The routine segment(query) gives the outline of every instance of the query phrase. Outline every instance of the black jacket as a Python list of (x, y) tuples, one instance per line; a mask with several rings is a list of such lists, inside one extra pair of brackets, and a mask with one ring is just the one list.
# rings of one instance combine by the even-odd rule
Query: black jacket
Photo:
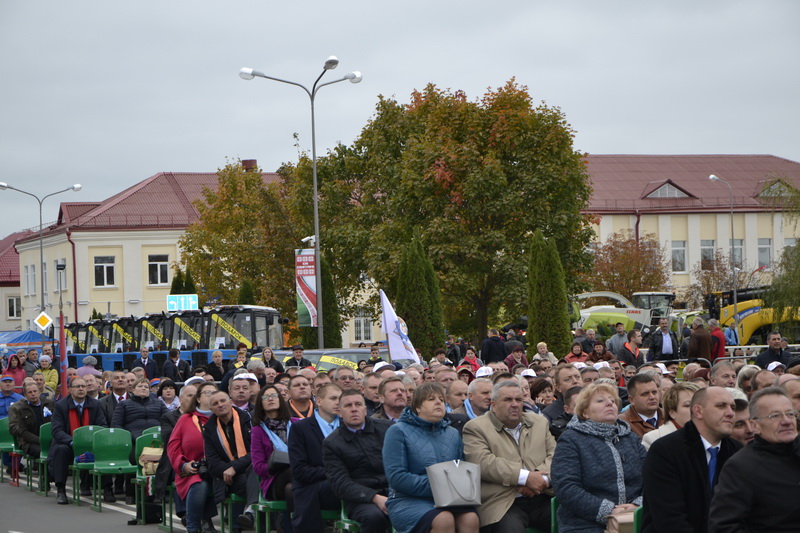
[[(72, 433), (70, 425), (69, 412), (75, 409), (75, 403), (70, 395), (56, 403), (51, 421), (52, 427), (53, 442), (61, 444), (71, 445), (72, 441)], [(107, 427), (108, 423), (98, 400), (86, 397), (84, 401), (84, 408), (89, 410), (89, 425), (94, 425)]]
[(293, 357), (291, 357), (285, 362), (284, 367), (287, 368), (292, 367), (296, 367), (305, 368), (313, 365), (309, 360), (304, 357), (302, 357), (299, 361)]
[(335, 495), (348, 505), (358, 503), (370, 503), (376, 494), (387, 495), (388, 483), (384, 470), (382, 454), (385, 433), (392, 424), (389, 420), (366, 418), (364, 430), (357, 434), (342, 425), (323, 441), (323, 459), (325, 472)]
[[(217, 417), (213, 414), (208, 420), (203, 430), (205, 452), (210, 474), (216, 478), (222, 479), (224, 470), (232, 466), (237, 474), (244, 473), (251, 464), (250, 445), (251, 419), (248, 413), (233, 407), (238, 413), (247, 454), (231, 461), (218, 436)], [(235, 443), (230, 441), (231, 450), (235, 450)]]
[(776, 351), (769, 348), (758, 354), (755, 360), (755, 364), (765, 370), (771, 362), (777, 361), (785, 365), (788, 365), (791, 355), (788, 350), (780, 350)]
[(637, 369), (645, 363), (644, 354), (645, 353), (640, 350), (637, 358), (634, 354), (625, 344), (619, 350), (617, 357), (618, 360), (626, 365), (633, 364)]
[[(163, 453), (158, 465), (154, 485), (154, 493), (157, 498), (163, 499), (167, 486), (173, 481), (174, 473), (167, 453)], [(161, 418), (161, 437), (165, 450), (169, 440), (170, 436), (178, 420), (183, 413), (178, 409), (171, 411), (167, 411)]]
[(110, 427), (121, 428), (130, 432), (134, 442), (147, 428), (160, 426), (161, 417), (167, 410), (162, 401), (152, 394), (144, 398), (132, 394), (129, 399), (118, 404), (112, 417)]
[(673, 331), (669, 331), (669, 336), (672, 342), (673, 349), (671, 355), (662, 355), (663, 345), (663, 336), (659, 328), (650, 335), (650, 345), (648, 355), (648, 359), (652, 361), (658, 361), (678, 359), (680, 351), (680, 344), (675, 333)]
[(509, 354), (504, 341), (498, 336), (492, 336), (483, 340), (480, 357), (487, 365), (493, 362), (502, 362)]
[(162, 377), (171, 379), (175, 382), (183, 382), (191, 377), (191, 369), (189, 363), (182, 359), (178, 361), (177, 366), (175, 362), (168, 358), (163, 367)]
[(215, 381), (220, 382), (228, 371), (228, 367), (227, 363), (224, 359), (222, 362), (222, 370), (212, 362), (206, 365), (207, 372), (212, 375)]
[(149, 357), (146, 364), (144, 364), (141, 358), (135, 360), (131, 366), (131, 370), (138, 367), (142, 367), (148, 380), (151, 380), (160, 376), (158, 371), (157, 364), (153, 358)]
[(323, 435), (315, 416), (313, 415), (305, 419), (293, 423), (288, 442), (290, 463), (292, 471), (293, 484), (299, 486), (308, 486), (327, 479), (322, 458), (322, 451)]
[(765, 533), (796, 532), (800, 523), (800, 507), (797, 502), (800, 491), (800, 437), (790, 444), (771, 444), (757, 436), (754, 440), (729, 460), (723, 470), (711, 502), (709, 517), (709, 530), (716, 533), (741, 532)]
[[(107, 420), (111, 421), (113, 419), (113, 415), (119, 403), (116, 398), (116, 396), (113, 392), (103, 397), (99, 400), (101, 407)], [(132, 397), (132, 394), (126, 392), (126, 396), (129, 398)]]
[[(708, 513), (712, 495), (710, 487), (706, 454), (699, 433), (690, 420), (683, 428), (654, 441), (648, 453), (643, 470), (645, 507), (642, 533), (704, 533), (708, 531)], [(743, 446), (738, 442), (727, 437), (721, 441), (717, 462), (715, 482), (719, 482), (720, 474), (724, 465)]]

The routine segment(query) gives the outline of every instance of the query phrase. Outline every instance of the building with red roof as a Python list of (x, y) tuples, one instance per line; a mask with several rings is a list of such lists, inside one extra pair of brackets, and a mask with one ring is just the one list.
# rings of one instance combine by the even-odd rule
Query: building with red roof
[(32, 230), (26, 230), (14, 233), (0, 239), (0, 300), (3, 304), (3, 311), (0, 315), (0, 331), (20, 330), (22, 326), (22, 305), (20, 291), (20, 268), (19, 256), (14, 246), (14, 242), (31, 234)]

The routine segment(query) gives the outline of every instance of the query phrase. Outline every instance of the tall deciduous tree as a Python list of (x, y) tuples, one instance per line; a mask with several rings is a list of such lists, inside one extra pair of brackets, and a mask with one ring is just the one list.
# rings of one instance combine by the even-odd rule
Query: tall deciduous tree
[(537, 229), (531, 241), (528, 264), (528, 328), (526, 333), (529, 343), (546, 342), (553, 353), (561, 355), (568, 353), (571, 340), (567, 293), (564, 272), (556, 245), (551, 239), (546, 241), (541, 231)]
[(625, 230), (613, 234), (602, 244), (595, 249), (593, 269), (586, 275), (586, 281), (596, 291), (604, 290), (616, 292), (630, 299), (634, 292), (666, 290), (670, 279), (671, 269), (665, 249), (652, 233), (645, 234), (636, 239), (631, 230)]
[[(573, 132), (559, 108), (533, 104), (527, 89), (512, 81), (472, 102), (463, 92), (443, 90), (431, 85), (413, 94), (408, 104), (380, 97), (375, 114), (351, 146), (340, 145), (319, 161), (322, 246), (332, 253), (334, 274), (346, 304), (352, 303), (364, 288), (360, 281), (365, 274), (383, 287), (396, 287), (402, 244), (410, 241), (412, 228), (417, 228), (440, 281), (446, 325), (468, 327), (463, 333), (475, 336), (495, 320), (501, 308), (520, 314), (527, 308), (525, 242), (536, 228), (555, 241), (571, 287), (575, 285), (578, 273), (586, 269), (591, 261), (585, 247), (593, 236), (587, 218), (581, 215), (591, 193), (582, 155), (573, 148)], [(303, 157), (297, 165), (285, 165), (280, 171), (298, 192), (295, 209), (309, 213), (310, 163)]]
[(205, 189), (202, 200), (196, 201), (194, 205), (199, 214), (198, 220), (189, 227), (179, 242), (183, 252), (182, 259), (186, 269), (195, 275), (201, 302), (212, 300), (229, 304), (237, 304), (241, 280), (251, 280), (256, 303), (275, 307), (292, 321), (296, 316), (294, 273), (294, 245), (299, 242), (298, 224), (291, 217), (285, 206), (283, 184), (265, 184), (260, 170), (249, 172), (243, 168), (240, 161), (233, 161), (218, 171), (219, 183), (217, 190)]
[(255, 293), (254, 295), (253, 284), (249, 280), (245, 279), (242, 282), (239, 292), (237, 303), (244, 305), (253, 305), (257, 303), (255, 299)]
[(688, 287), (683, 297), (689, 308), (702, 308), (705, 304), (705, 295), (715, 292), (733, 290), (733, 275), (729, 256), (717, 248), (713, 258), (699, 261), (691, 268), (691, 278), (697, 281)]

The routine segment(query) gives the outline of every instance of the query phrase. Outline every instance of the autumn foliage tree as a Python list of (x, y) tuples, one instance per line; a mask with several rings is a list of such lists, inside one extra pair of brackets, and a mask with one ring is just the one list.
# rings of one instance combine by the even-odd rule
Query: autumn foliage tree
[(594, 266), (585, 278), (594, 291), (609, 291), (616, 292), (630, 299), (634, 292), (667, 290), (671, 275), (671, 266), (665, 249), (657, 239), (656, 234), (648, 233), (636, 239), (631, 230), (625, 230), (611, 234), (601, 245), (596, 247), (594, 255)]
[(285, 208), (284, 191), (280, 183), (266, 183), (260, 170), (246, 171), (238, 160), (229, 163), (218, 171), (219, 183), (217, 190), (205, 189), (202, 199), (193, 203), (199, 214), (198, 220), (187, 228), (179, 243), (183, 252), (182, 259), (187, 271), (192, 272), (201, 304), (210, 301), (228, 304), (237, 303), (242, 281), (249, 280), (252, 284), (254, 301), (260, 305), (267, 305), (278, 308), (284, 316), (294, 320), (296, 313), (294, 270), (294, 244), (298, 242), (302, 232)]
[(705, 295), (713, 292), (733, 290), (733, 277), (729, 256), (720, 249), (716, 249), (713, 258), (702, 260), (695, 263), (691, 270), (691, 279), (697, 280), (686, 289), (683, 298), (689, 308), (703, 308), (705, 304)]
[[(415, 227), (433, 265), (440, 285), (445, 322), (452, 333), (456, 324), (464, 335), (484, 335), (488, 324), (497, 320), (500, 310), (523, 315), (527, 307), (527, 240), (537, 228), (556, 243), (570, 289), (591, 260), (585, 249), (592, 236), (590, 225), (580, 211), (586, 207), (591, 192), (582, 155), (573, 148), (573, 131), (559, 108), (534, 104), (526, 88), (512, 81), (472, 102), (462, 91), (443, 90), (431, 85), (413, 93), (407, 105), (390, 98), (379, 97), (375, 114), (352, 145), (339, 145), (318, 162), (321, 197), (321, 244), (330, 254), (334, 277), (345, 305), (354, 301), (362, 292), (364, 274), (382, 287), (395, 288), (403, 245), (410, 241)], [(280, 171), (286, 183), (298, 193), (292, 203), (309, 218), (311, 172), (308, 158), (301, 158), (297, 164), (286, 164)]]

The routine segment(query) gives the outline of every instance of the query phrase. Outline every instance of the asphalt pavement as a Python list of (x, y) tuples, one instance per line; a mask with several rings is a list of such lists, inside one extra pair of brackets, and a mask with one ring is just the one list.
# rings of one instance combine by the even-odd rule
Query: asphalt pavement
[[(5, 476), (5, 483), (0, 484), (0, 533), (90, 533), (95, 531), (106, 533), (120, 532), (139, 533), (155, 533), (159, 531), (157, 524), (127, 526), (128, 520), (134, 519), (136, 514), (135, 505), (124, 505), (124, 497), (117, 496), (119, 502), (112, 504), (104, 502), (100, 513), (91, 510), (91, 497), (82, 497), (80, 507), (73, 504), (59, 506), (56, 502), (54, 489), (49, 492), (47, 497), (26, 490), (24, 475), (18, 488), (9, 485), (9, 476)], [(176, 517), (174, 523), (174, 531), (180, 532), (186, 531)], [(67, 491), (71, 501), (71, 482), (68, 481)]]

